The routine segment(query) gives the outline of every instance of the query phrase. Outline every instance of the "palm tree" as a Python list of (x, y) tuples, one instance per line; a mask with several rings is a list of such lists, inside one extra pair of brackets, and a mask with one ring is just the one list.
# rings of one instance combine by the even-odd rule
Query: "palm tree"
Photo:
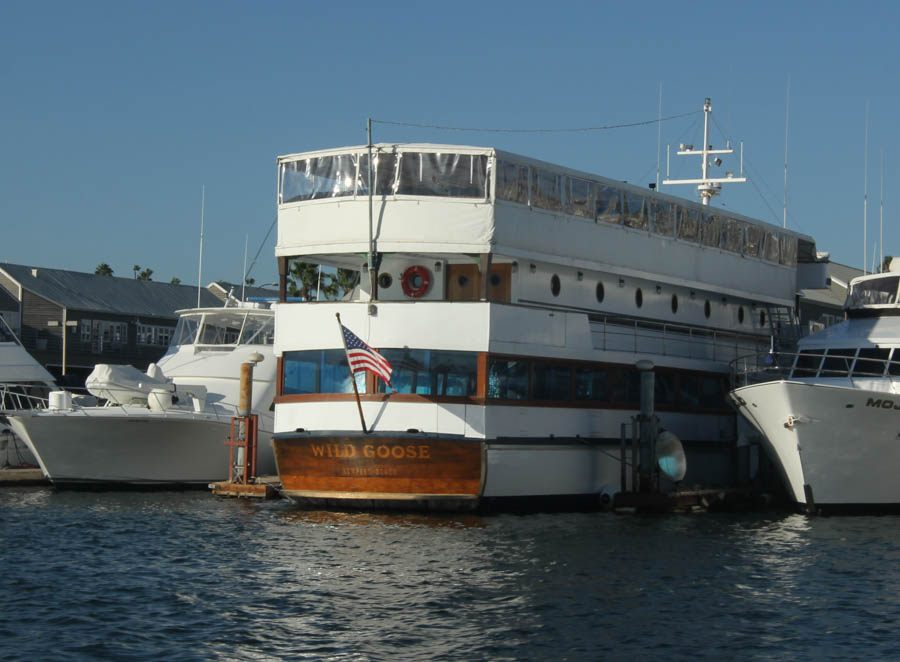
[(299, 298), (304, 301), (309, 301), (315, 294), (318, 282), (318, 265), (297, 261), (293, 261), (290, 266), (288, 276), (288, 296)]
[(327, 298), (336, 299), (346, 296), (358, 283), (360, 275), (358, 271), (350, 269), (338, 268), (334, 274), (329, 275), (329, 279), (327, 285), (323, 288)]

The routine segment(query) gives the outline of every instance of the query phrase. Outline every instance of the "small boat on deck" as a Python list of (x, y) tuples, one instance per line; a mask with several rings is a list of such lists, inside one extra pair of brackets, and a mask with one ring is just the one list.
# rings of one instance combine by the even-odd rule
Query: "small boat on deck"
[(67, 391), (51, 391), (46, 407), (24, 411), (4, 411), (13, 430), (23, 439), (35, 455), (45, 475), (57, 486), (123, 484), (143, 486), (162, 485), (203, 485), (229, 477), (229, 449), (224, 443), (230, 432), (232, 417), (238, 415), (242, 363), (254, 363), (251, 411), (259, 416), (258, 474), (273, 474), (275, 469), (271, 443), (276, 366), (272, 351), (274, 336), (274, 313), (266, 304), (239, 304), (223, 308), (201, 308), (179, 311), (179, 320), (166, 354), (144, 374), (128, 366), (97, 366), (86, 382), (90, 393), (107, 401), (104, 406), (83, 406)]
[(893, 261), (891, 271), (852, 279), (845, 304), (846, 320), (799, 340), (797, 353), (770, 352), (735, 361), (734, 386), (730, 398), (744, 417), (763, 435), (768, 452), (780, 470), (791, 498), (799, 507), (811, 512), (839, 512), (900, 510), (900, 289), (900, 260)]

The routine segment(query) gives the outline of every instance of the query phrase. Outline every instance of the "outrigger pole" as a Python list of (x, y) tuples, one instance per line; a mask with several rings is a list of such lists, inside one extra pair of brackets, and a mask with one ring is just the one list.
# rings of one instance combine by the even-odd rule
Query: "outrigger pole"
[(359, 413), (363, 433), (368, 434), (367, 426), (365, 422), (355, 377), (350, 359), (343, 328), (339, 313), (335, 313), (338, 323), (349, 371)]

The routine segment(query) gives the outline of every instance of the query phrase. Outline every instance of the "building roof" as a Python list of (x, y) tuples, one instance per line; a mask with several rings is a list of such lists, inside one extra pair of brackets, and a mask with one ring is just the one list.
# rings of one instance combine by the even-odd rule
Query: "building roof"
[[(176, 318), (175, 310), (197, 307), (198, 301), (198, 288), (194, 286), (148, 281), (48, 268), (0, 263), (0, 271), (19, 283), (23, 289), (65, 308), (72, 310)], [(221, 300), (203, 287), (200, 291), (200, 307), (217, 307), (222, 305)]]
[(824, 305), (842, 308), (847, 296), (847, 286), (853, 278), (864, 275), (861, 269), (829, 261), (827, 265), (827, 273), (831, 281), (830, 289), (804, 289), (800, 291), (800, 296), (803, 300)]

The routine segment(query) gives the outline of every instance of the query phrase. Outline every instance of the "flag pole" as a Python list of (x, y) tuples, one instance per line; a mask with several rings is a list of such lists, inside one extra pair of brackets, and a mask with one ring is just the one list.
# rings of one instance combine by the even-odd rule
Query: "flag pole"
[(338, 322), (343, 345), (352, 383), (357, 405), (363, 432), (364, 434), (368, 434), (368, 432), (364, 418), (354, 373), (353, 372), (344, 334), (339, 312), (335, 314)]

